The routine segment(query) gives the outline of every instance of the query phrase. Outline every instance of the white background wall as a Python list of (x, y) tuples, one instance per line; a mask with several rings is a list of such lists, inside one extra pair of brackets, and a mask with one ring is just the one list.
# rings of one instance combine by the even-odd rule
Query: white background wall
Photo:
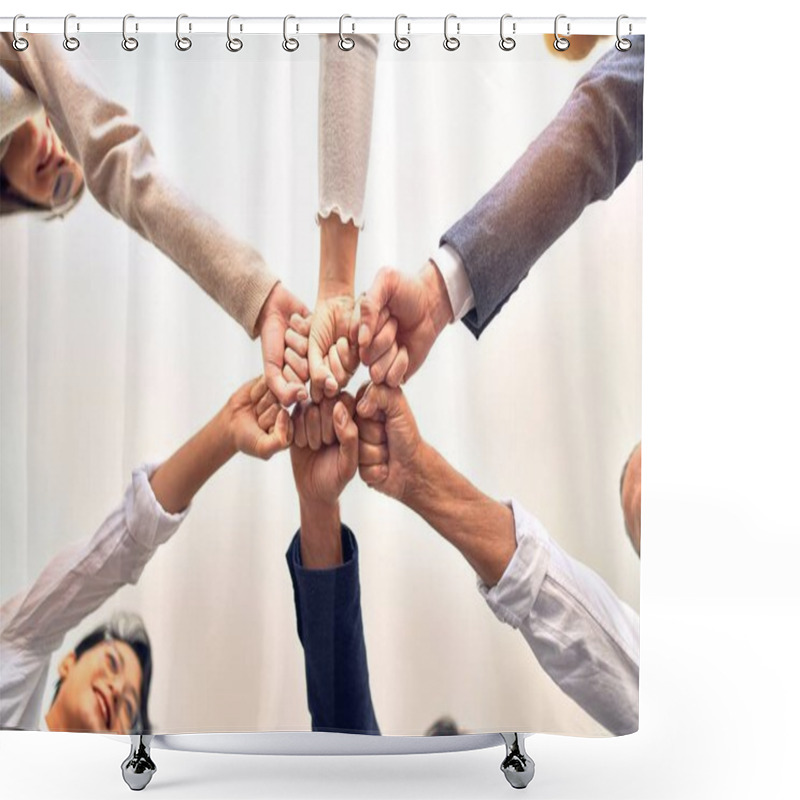
[[(210, 417), (230, 392), (260, 369), (260, 348), (164, 256), (88, 199), (61, 224), (19, 217), (4, 228), (2, 363), (3, 435), (14, 443), (4, 455), (4, 521), (3, 598), (28, 585), (63, 545), (91, 532), (117, 502), (135, 464), (166, 455)], [(620, 469), (640, 436), (641, 330), (641, 165), (610, 201), (594, 206), (544, 258), (478, 343), (461, 324), (446, 332), (406, 392), (424, 436), (489, 495), (517, 498), (544, 522), (564, 549), (597, 570), (628, 603), (638, 608), (639, 562), (624, 532), (619, 502)], [(288, 453), (266, 465), (242, 457), (225, 469), (196, 500), (194, 511), (174, 539), (153, 558), (138, 585), (119, 592), (69, 636), (51, 666), (114, 607), (140, 611), (152, 636), (155, 666), (150, 716), (159, 732), (305, 729), (309, 725), (291, 585), (283, 555), (299, 520)], [(232, 231), (256, 245), (289, 287), (313, 307), (317, 281), (317, 40), (305, 40), (299, 54), (286, 55), (272, 36), (249, 41), (237, 57), (228, 53), (219, 37), (198, 38), (189, 54), (176, 51), (173, 34), (160, 34), (126, 54), (115, 35), (85, 41), (76, 57), (90, 57), (109, 94), (129, 108), (151, 138), (164, 170), (195, 200)], [(448, 54), (437, 37), (420, 38), (408, 53), (396, 53), (388, 37), (380, 46), (365, 230), (360, 240), (356, 290), (366, 289), (382, 263), (417, 270), (445, 231), (498, 179), (558, 111), (581, 74), (611, 45), (606, 39), (584, 63), (557, 60), (541, 37), (524, 39), (512, 53), (502, 53), (491, 35)], [(497, 621), (475, 589), (473, 571), (418, 516), (355, 480), (344, 494), (342, 516), (360, 538), (364, 619), (375, 709), (384, 734), (420, 734), (445, 712), (468, 731), (518, 729), (597, 734), (602, 732), (539, 668), (522, 636)]]
[[(645, 474), (641, 729), (635, 736), (601, 742), (538, 736), (528, 742), (537, 762), (537, 776), (527, 792), (542, 798), (620, 798), (795, 797), (796, 720), (800, 706), (795, 674), (800, 603), (795, 575), (799, 554), (796, 508), (799, 393), (796, 374), (798, 282), (794, 241), (797, 129), (788, 92), (797, 59), (791, 35), (800, 20), (784, 9), (779, 20), (747, 6), (722, 16), (700, 16), (689, 3), (672, 3), (668, 9), (644, 2), (628, 9), (576, 0), (568, 8), (572, 15), (642, 13), (648, 16), (646, 131), (643, 429), (649, 446)], [(497, 770), (501, 750), (469, 754), (415, 757), (294, 760), (157, 753), (159, 790), (169, 797), (312, 797), (506, 797), (510, 791)], [(12, 797), (106, 797), (122, 790), (117, 764), (128, 750), (108, 740), (77, 735), (0, 734), (0, 766)], [(464, 0), (457, 8), (437, 2), (426, 3), (423, 13), (498, 14), (502, 11)], [(184, 7), (151, 3), (137, 6), (137, 13), (180, 13)], [(291, 8), (292, 13), (319, 13), (324, 4), (307, 2)], [(370, 5), (353, 2), (347, 10), (356, 15)], [(774, 34), (768, 42), (762, 35), (764, 22)], [(507, 10), (521, 15), (531, 10), (510, 5)], [(559, 13), (562, 9), (545, 6), (540, 13)], [(404, 13), (422, 10), (411, 3)]]

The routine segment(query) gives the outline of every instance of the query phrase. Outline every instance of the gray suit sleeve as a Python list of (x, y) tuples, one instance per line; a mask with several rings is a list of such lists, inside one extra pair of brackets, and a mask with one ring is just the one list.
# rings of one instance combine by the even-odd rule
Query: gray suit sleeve
[(599, 60), (578, 82), (562, 110), (495, 186), (459, 221), (442, 236), (440, 243), (452, 246), (460, 255), (473, 291), (476, 306), (462, 319), (477, 338), (521, 283), (540, 256), (570, 227), (589, 203), (609, 197), (642, 157), (642, 113), (644, 54), (644, 36), (631, 37), (632, 47), (623, 53), (614, 49)]

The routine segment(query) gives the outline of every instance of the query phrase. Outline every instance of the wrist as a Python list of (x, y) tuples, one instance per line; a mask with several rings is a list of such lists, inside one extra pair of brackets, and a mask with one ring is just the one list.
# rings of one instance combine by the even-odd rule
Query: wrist
[(331, 502), (305, 499), (300, 497), (301, 524), (300, 529), (300, 545), (302, 565), (308, 569), (323, 569), (340, 565), (343, 561), (341, 538), (341, 523), (338, 501)]
[(276, 281), (265, 298), (258, 315), (255, 328), (256, 334), (260, 334), (266, 321), (269, 311), (270, 304), (278, 295), (281, 290), (280, 288), (280, 281)]
[(214, 438), (218, 445), (220, 457), (226, 461), (234, 456), (240, 450), (236, 441), (235, 428), (233, 422), (233, 411), (229, 401), (217, 414), (212, 420), (210, 424), (214, 432)]
[(435, 486), (432, 482), (432, 468), (438, 453), (426, 442), (421, 439), (414, 453), (408, 463), (407, 468), (408, 478), (405, 483), (402, 496), (397, 499), (416, 513), (423, 515), (426, 499), (430, 497), (432, 491), (435, 491)]
[(354, 298), (354, 285), (352, 281), (338, 277), (334, 278), (326, 277), (324, 269), (321, 269), (321, 275), (317, 298), (318, 302), (334, 298), (343, 297)]
[(420, 277), (425, 289), (425, 296), (428, 302), (430, 315), (437, 336), (454, 318), (453, 310), (451, 306), (446, 284), (438, 268), (432, 261), (428, 260), (420, 272)]

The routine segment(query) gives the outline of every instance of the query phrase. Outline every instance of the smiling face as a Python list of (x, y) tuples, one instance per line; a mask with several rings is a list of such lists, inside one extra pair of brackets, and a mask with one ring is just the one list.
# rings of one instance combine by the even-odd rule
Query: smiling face
[(57, 208), (75, 196), (81, 188), (84, 179), (81, 167), (67, 152), (45, 113), (41, 111), (14, 130), (7, 150), (0, 164), (0, 169), (11, 187), (22, 198), (42, 208)]
[(139, 709), (142, 678), (142, 669), (136, 653), (127, 643), (117, 640), (106, 640), (94, 646), (77, 658), (73, 650), (59, 664), (59, 676), (63, 682), (47, 715), (49, 730), (106, 732), (124, 734), (130, 731)]

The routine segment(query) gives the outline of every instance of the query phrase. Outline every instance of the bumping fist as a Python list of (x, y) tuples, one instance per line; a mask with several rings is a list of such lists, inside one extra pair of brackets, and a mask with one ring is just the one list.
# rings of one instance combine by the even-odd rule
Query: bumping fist
[(292, 422), (287, 411), (282, 407), (273, 393), (267, 387), (267, 379), (262, 376), (243, 385), (231, 396), (226, 405), (226, 412), (230, 434), (237, 451), (266, 460), (279, 451), (288, 448), (294, 435)]
[(419, 474), (417, 463), (423, 444), (413, 415), (402, 391), (398, 388), (370, 383), (360, 389), (357, 396), (358, 456), (359, 475), (370, 487), (401, 501), (407, 496)]
[(319, 404), (308, 402), (296, 405), (292, 417), (294, 428), (294, 440), (291, 450), (292, 465), (296, 487), (302, 503), (334, 505), (345, 487), (354, 476), (358, 468), (358, 430), (353, 418), (355, 401), (348, 393), (342, 393), (336, 397), (323, 399)]

